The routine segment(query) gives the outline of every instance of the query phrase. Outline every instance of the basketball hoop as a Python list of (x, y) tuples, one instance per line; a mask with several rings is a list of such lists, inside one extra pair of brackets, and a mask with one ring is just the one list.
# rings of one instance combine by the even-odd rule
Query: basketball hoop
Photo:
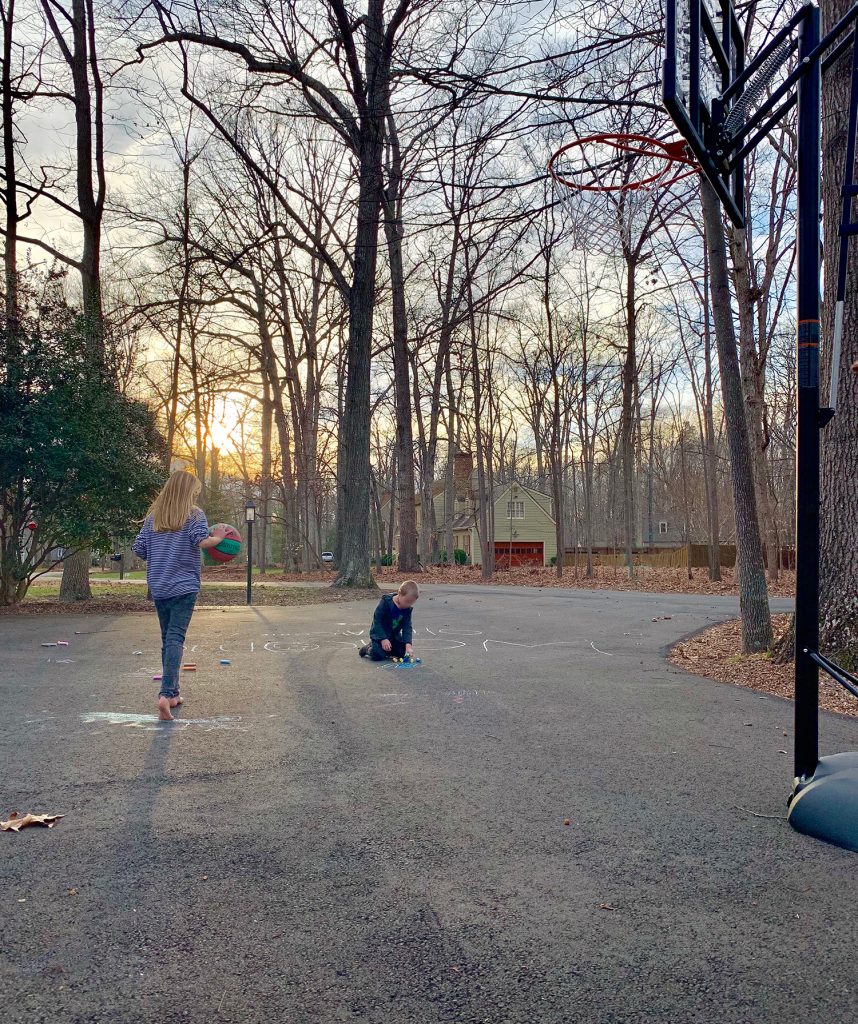
[(596, 192), (631, 192), (650, 186), (665, 187), (698, 171), (697, 164), (689, 152), (685, 140), (664, 141), (650, 136), (631, 134), (600, 133), (575, 140), (558, 149), (548, 161), (548, 171), (554, 180), (574, 190)]

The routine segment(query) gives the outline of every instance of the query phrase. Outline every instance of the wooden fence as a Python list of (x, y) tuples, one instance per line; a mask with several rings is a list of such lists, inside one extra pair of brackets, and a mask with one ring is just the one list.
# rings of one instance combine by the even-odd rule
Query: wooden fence
[[(661, 547), (638, 549), (633, 552), (634, 565), (662, 568), (707, 568), (709, 564), (709, 549), (707, 544), (692, 543), (673, 548)], [(597, 566), (615, 567), (620, 568), (626, 566), (626, 556), (624, 550), (600, 547), (593, 549), (593, 564)], [(736, 547), (732, 544), (720, 544), (720, 563), (723, 568), (734, 568), (736, 561)], [(781, 569), (795, 569), (794, 550), (789, 548), (782, 548), (780, 554)], [(564, 560), (565, 566), (573, 566), (575, 562), (575, 552), (567, 549)], [(586, 551), (579, 550), (577, 560), (579, 566), (586, 561)]]

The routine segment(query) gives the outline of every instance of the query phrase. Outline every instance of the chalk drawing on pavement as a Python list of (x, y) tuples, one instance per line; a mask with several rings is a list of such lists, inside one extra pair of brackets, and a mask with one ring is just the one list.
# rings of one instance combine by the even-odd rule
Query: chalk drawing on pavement
[(85, 724), (105, 723), (150, 731), (156, 731), (164, 729), (184, 730), (194, 727), (204, 731), (227, 730), (247, 731), (249, 725), (243, 723), (241, 716), (231, 717), (227, 716), (205, 719), (189, 719), (178, 717), (171, 721), (163, 721), (153, 714), (125, 713), (109, 712), (86, 712), (81, 714), (80, 719)]

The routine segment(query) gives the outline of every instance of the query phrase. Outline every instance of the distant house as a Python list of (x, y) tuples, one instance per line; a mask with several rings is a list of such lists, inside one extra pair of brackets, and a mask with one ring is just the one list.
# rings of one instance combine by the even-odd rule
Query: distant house
[[(557, 554), (556, 527), (550, 496), (512, 480), (512, 482), (495, 486), (492, 498), (494, 513), (494, 556), (496, 568), (550, 565)], [(453, 523), (454, 546), (465, 551), (471, 561), (478, 564), (481, 559), (478, 509), (457, 516)]]
[[(557, 553), (556, 528), (550, 496), (515, 481), (495, 486), (492, 498), (494, 517), (495, 567), (548, 566)], [(470, 563), (480, 564), (481, 558), (476, 478), (470, 453), (457, 453), (454, 464), (454, 504), (451, 511), (454, 548), (464, 551)], [(445, 480), (434, 482), (432, 492), (438, 550), (445, 548), (447, 519)], [(416, 495), (417, 529), (421, 532), (423, 519), (422, 494)], [(392, 505), (389, 499), (382, 503), (381, 517), (388, 523)], [(447, 556), (452, 561), (452, 552)]]

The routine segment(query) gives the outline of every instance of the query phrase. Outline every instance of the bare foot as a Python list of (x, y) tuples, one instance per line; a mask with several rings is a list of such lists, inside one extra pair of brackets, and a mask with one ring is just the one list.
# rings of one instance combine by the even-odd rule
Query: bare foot
[(169, 701), (170, 708), (174, 708), (179, 706), (184, 703), (183, 697), (177, 697), (175, 698), (170, 698)]
[(164, 696), (160, 696), (158, 702), (158, 716), (161, 721), (173, 721), (174, 717), (171, 713), (170, 708), (171, 706), (170, 699)]

